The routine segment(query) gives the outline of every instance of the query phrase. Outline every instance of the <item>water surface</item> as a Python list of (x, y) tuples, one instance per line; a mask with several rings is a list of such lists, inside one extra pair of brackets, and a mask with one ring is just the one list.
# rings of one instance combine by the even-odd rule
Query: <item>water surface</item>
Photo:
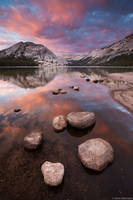
[[(116, 197), (133, 197), (132, 185), (133, 179), (133, 175), (132, 171), (133, 165), (133, 115), (122, 106), (111, 98), (108, 88), (102, 85), (86, 82), (85, 79), (81, 79), (79, 71), (82, 71), (88, 74), (92, 71), (87, 68), (63, 68), (48, 68), (39, 70), (12, 72), (0, 71), (0, 156), (1, 160), (0, 165), (0, 196), (2, 200), (40, 200), (44, 199), (57, 200), (86, 200), (90, 199), (101, 200), (107, 200)], [(88, 139), (100, 137), (111, 143), (115, 152), (115, 159), (113, 164), (106, 168), (103, 172), (99, 173), (94, 172), (83, 167), (78, 157), (77, 150), (78, 145)], [(78, 131), (69, 127), (68, 129), (60, 133), (56, 133), (53, 129), (51, 125), (53, 117), (60, 114), (66, 115), (73, 111), (92, 111), (96, 113), (97, 120), (96, 124), (91, 130), (83, 131)], [(63, 183), (58, 188), (50, 188), (44, 184), (40, 168), (41, 164), (47, 160), (53, 162), (60, 162), (64, 164), (65, 168), (65, 175)], [(36, 152), (26, 152), (23, 147), (23, 140), (24, 136), (35, 130), (39, 130), (43, 132), (44, 138), (44, 143), (41, 149)], [(60, 88), (67, 90), (67, 94), (54, 96), (51, 91)], [(70, 85), (79, 85), (80, 91), (75, 91), (69, 88)], [(13, 112), (15, 108), (21, 108), (21, 112), (17, 113)]]

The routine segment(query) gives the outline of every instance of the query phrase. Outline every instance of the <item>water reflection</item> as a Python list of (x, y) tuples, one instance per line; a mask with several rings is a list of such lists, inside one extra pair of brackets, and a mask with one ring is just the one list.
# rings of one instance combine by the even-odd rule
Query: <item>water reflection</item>
[(64, 73), (67, 72), (80, 72), (78, 71), (85, 73), (89, 75), (90, 74), (93, 72), (97, 74), (99, 74), (103, 75), (107, 72), (111, 73), (120, 72), (126, 72), (133, 71), (133, 68), (110, 68), (100, 68), (102, 69), (91, 67), (79, 67), (55, 66), (40, 66), (39, 69), (9, 69), (3, 70), (5, 69), (0, 69), (0, 80), (2, 80), (13, 84), (22, 88), (34, 88), (46, 85), (49, 81), (50, 81), (58, 74)]
[[(90, 74), (93, 72), (94, 72), (97, 74), (101, 74), (103, 75), (105, 73), (104, 70), (94, 69), (93, 70), (90, 68), (81, 68), (62, 66), (51, 66), (47, 67), (41, 66), (40, 67), (39, 69), (5, 69), (7, 70), (1, 69), (0, 72), (0, 80), (6, 82), (5, 84), (12, 84), (21, 88), (29, 89), (33, 89), (39, 87), (44, 86), (53, 79), (56, 75), (68, 72), (79, 72), (79, 71), (85, 73), (89, 75)], [(71, 73), (70, 74), (71, 77)]]
[(95, 125), (93, 125), (93, 126), (88, 129), (88, 128), (83, 130), (79, 130), (74, 128), (70, 126), (68, 126), (67, 130), (70, 135), (76, 137), (81, 137), (87, 134), (91, 133), (92, 130)]
[[(49, 199), (53, 200), (80, 199), (84, 200), (93, 199), (110, 199), (117, 196), (132, 196), (132, 184), (133, 176), (132, 172), (133, 158), (133, 137), (132, 130), (133, 118), (130, 114), (123, 112), (123, 108), (110, 97), (108, 89), (101, 85), (88, 82), (80, 78), (80, 72), (72, 72), (60, 74), (56, 76), (52, 80), (52, 74), (56, 73), (54, 72), (49, 73), (47, 72), (50, 81), (45, 86), (30, 90), (22, 95), (16, 96), (11, 100), (4, 102), (0, 101), (0, 156), (1, 160), (0, 167), (0, 196), (4, 199), (22, 200), (27, 199), (36, 200)], [(110, 142), (114, 148), (115, 152), (115, 162), (103, 172), (99, 174), (86, 170), (81, 164), (77, 156), (77, 146), (81, 143), (88, 139), (100, 137)], [(53, 129), (51, 125), (53, 117), (60, 114), (66, 115), (73, 111), (92, 111), (96, 113), (97, 121), (93, 128), (84, 132), (74, 130), (69, 127), (60, 134), (56, 133)], [(57, 188), (50, 188), (43, 183), (43, 177), (41, 176), (40, 167), (42, 163), (47, 160), (54, 162), (62, 162), (65, 166), (66, 172), (63, 184)], [(43, 132), (44, 138), (44, 143), (40, 151), (27, 153), (23, 148), (23, 137), (34, 130), (39, 130)], [(68, 94), (52, 95), (52, 91), (61, 87), (67, 91)], [(69, 86), (71, 85), (77, 85), (81, 88), (79, 92), (72, 90)], [(21, 109), (22, 111), (18, 113), (13, 112), (16, 107)], [(22, 88), (16, 86), (16, 92), (19, 93)]]
[(18, 86), (22, 88), (34, 88), (38, 87), (43, 86), (53, 79), (56, 74), (60, 74), (61, 73), (69, 71), (67, 67), (61, 67), (54, 66), (56, 67), (52, 67), (48, 66), (50, 67), (41, 67), (38, 69), (5, 69), (7, 70), (1, 69), (0, 72), (0, 80), (6, 81)]

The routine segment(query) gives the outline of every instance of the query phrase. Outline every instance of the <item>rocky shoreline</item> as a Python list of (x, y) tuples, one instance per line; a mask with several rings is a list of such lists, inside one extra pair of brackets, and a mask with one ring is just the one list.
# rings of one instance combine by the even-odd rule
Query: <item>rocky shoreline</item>
[(92, 82), (96, 83), (100, 83), (106, 86), (110, 89), (111, 95), (115, 100), (125, 107), (131, 112), (133, 112), (133, 83), (132, 79), (133, 75), (133, 72), (128, 72), (124, 73), (104, 73), (100, 75), (94, 74), (96, 73), (91, 73), (91, 75), (89, 77)]
[(122, 105), (127, 108), (130, 112), (133, 112), (133, 83), (132, 79), (133, 75), (133, 72), (129, 72), (125, 73), (121, 73), (109, 74), (107, 76), (107, 81), (104, 82), (104, 85), (110, 88), (113, 98), (117, 101)]

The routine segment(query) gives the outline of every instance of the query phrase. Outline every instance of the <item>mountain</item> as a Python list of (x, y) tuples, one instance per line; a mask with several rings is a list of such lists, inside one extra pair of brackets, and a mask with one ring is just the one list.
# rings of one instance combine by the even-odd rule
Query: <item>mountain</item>
[(17, 60), (19, 58), (31, 59), (38, 62), (38, 61), (40, 62), (42, 61), (56, 59), (56, 55), (46, 47), (40, 44), (36, 44), (31, 42), (20, 42), (6, 49), (0, 51), (0, 59), (9, 58), (13, 58)]
[(69, 58), (66, 60), (68, 61), (68, 65), (81, 66), (85, 65), (90, 66), (102, 65), (113, 66), (133, 66), (133, 34), (132, 34), (128, 36), (124, 38), (124, 39), (103, 48), (94, 50), (91, 52), (86, 56), (84, 56), (77, 60), (78, 59), (70, 59), (70, 55)]

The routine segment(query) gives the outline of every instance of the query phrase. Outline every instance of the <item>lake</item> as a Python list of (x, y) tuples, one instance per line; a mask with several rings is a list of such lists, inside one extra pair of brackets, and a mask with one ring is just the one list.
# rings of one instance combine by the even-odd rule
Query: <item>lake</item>
[[(133, 71), (133, 68), (102, 68), (102, 69), (91, 67), (48, 67), (39, 69), (1, 69), (0, 72), (0, 161), (0, 199), (3, 200), (58, 200), (105, 200), (123, 197), (133, 199), (133, 189), (132, 191), (133, 175), (132, 171), (133, 165), (133, 115), (125, 108), (113, 99), (108, 88), (100, 84), (95, 84), (91, 82), (87, 82), (80, 78), (80, 71), (89, 75), (92, 71), (98, 74), (122, 72)], [(78, 157), (77, 150), (78, 145), (89, 139), (98, 137), (102, 138), (110, 142), (114, 149), (115, 153), (115, 161), (102, 172), (95, 172), (84, 167), (81, 163)], [(97, 121), (95, 126), (91, 129), (83, 131), (78, 131), (69, 127), (61, 133), (56, 133), (53, 129), (51, 125), (53, 117), (60, 114), (66, 115), (73, 111), (93, 111), (96, 115)], [(42, 164), (45, 160), (53, 162), (60, 162), (64, 164), (65, 168), (65, 176), (62, 184), (55, 188), (49, 187), (44, 184), (43, 177), (40, 168)], [(28, 152), (24, 150), (23, 143), (23, 137), (35, 130), (42, 131), (44, 138), (43, 146), (37, 152)], [(52, 91), (59, 88), (67, 89), (67, 94), (53, 95)], [(78, 85), (81, 91), (75, 91), (68, 87), (71, 85)], [(13, 111), (19, 107), (21, 111), (17, 113)]]

